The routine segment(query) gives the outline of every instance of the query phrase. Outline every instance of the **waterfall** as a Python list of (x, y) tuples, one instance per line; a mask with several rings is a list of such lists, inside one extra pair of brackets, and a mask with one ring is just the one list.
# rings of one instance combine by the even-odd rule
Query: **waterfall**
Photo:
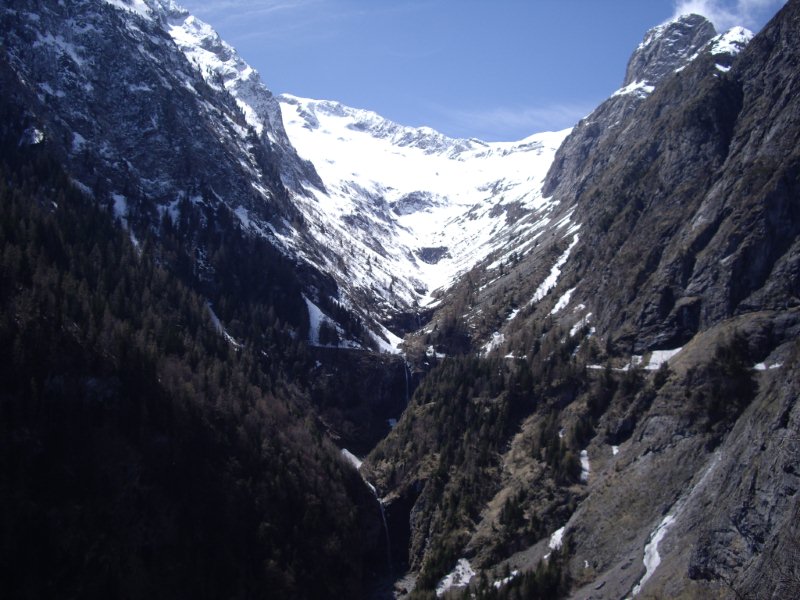
[[(386, 538), (387, 562), (388, 569), (390, 574), (392, 573), (392, 568), (391, 545), (388, 523), (386, 517), (384, 504), (381, 498), (378, 497), (377, 492), (375, 492), (375, 496), (378, 503), (381, 515)], [(373, 486), (373, 491), (376, 491)]]
[(378, 504), (381, 516), (386, 539), (387, 563), (390, 574), (392, 571), (391, 544), (388, 522), (386, 516), (384, 504), (382, 500), (379, 496), (376, 487), (364, 478), (360, 471), (362, 461), (357, 457), (346, 449), (341, 449), (341, 455), (358, 471), (361, 476), (362, 480), (365, 484), (372, 492)]
[(405, 387), (405, 392), (406, 406), (408, 406), (409, 400), (409, 373), (410, 369), (407, 361), (404, 361), (404, 365)]

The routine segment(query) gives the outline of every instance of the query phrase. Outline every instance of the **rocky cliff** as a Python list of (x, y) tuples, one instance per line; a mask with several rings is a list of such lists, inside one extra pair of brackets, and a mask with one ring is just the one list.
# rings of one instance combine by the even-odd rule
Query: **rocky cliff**
[[(577, 127), (558, 152), (545, 186), (572, 227), (498, 269), (475, 270), (453, 306), (466, 315), (465, 333), (480, 339), (481, 319), (499, 328), (485, 347), (486, 363), (443, 365), (425, 381), (397, 428), (372, 454), (367, 463), (390, 501), (409, 506), (409, 561), (420, 588), (442, 587), (446, 573), (464, 560), (507, 593), (568, 595), (575, 598), (664, 597), (788, 597), (796, 594), (800, 581), (791, 563), (799, 544), (794, 521), (797, 510), (797, 408), (794, 396), (798, 350), (798, 204), (797, 103), (800, 2), (791, 2), (745, 47), (748, 35), (739, 28), (718, 37), (703, 19), (690, 17), (651, 32), (632, 58), (626, 81), (648, 72), (645, 92), (623, 89)], [(682, 36), (691, 50), (648, 53), (657, 33), (671, 40)], [(647, 70), (655, 56), (690, 58), (688, 63)], [(478, 597), (492, 589), (476, 577), (471, 584)]]

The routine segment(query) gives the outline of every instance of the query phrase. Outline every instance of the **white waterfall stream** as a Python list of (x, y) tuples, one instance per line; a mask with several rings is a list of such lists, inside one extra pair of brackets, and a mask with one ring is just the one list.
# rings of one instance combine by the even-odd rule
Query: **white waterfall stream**
[(386, 539), (387, 565), (390, 572), (392, 571), (391, 540), (385, 508), (383, 501), (379, 496), (377, 490), (374, 485), (364, 478), (360, 471), (363, 461), (346, 449), (341, 449), (342, 456), (358, 471), (361, 476), (362, 480), (365, 484), (372, 492), (378, 504), (381, 516)]

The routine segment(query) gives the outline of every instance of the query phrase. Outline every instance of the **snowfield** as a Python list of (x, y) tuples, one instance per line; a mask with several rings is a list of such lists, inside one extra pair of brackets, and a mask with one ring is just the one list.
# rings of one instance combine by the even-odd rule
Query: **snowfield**
[[(273, 95), (250, 65), (208, 25), (168, 0), (157, 0), (168, 34), (209, 86), (233, 96), (249, 127), (235, 126), (241, 143), (247, 146), (253, 133), (273, 152), (281, 164), (281, 177), (291, 196), (289, 202), (301, 212), (302, 223), (288, 223), (282, 228), (253, 217), (250, 210), (240, 206), (236, 213), (245, 229), (272, 238), (289, 253), (334, 278), (339, 286), (338, 303), (351, 308), (370, 306), (364, 315), (382, 351), (397, 352), (398, 339), (376, 325), (399, 311), (436, 307), (440, 294), (464, 273), (492, 254), (496, 269), (512, 257), (528, 252), (548, 227), (564, 225), (554, 219), (556, 203), (542, 195), (543, 181), (558, 148), (571, 130), (537, 133), (520, 141), (488, 143), (475, 139), (453, 139), (426, 127), (404, 127), (369, 111), (351, 108), (335, 102)], [(148, 17), (148, 3), (141, 0), (129, 4), (120, 0), (107, 0)], [(253, 187), (266, 201), (270, 201), (255, 165), (245, 164), (253, 176)], [(311, 319), (327, 320), (309, 305)]]
[(285, 130), (301, 158), (312, 162), (324, 185), (324, 190), (309, 183), (294, 199), (311, 225), (311, 232), (321, 244), (346, 248), (343, 265), (341, 252), (322, 265), (329, 272), (346, 272), (349, 280), (362, 289), (374, 289), (382, 297), (394, 298), (407, 306), (430, 306), (436, 302), (435, 292), (448, 287), (462, 273), (497, 249), (513, 233), (541, 229), (554, 205), (541, 194), (542, 183), (556, 151), (570, 130), (537, 134), (517, 142), (488, 143), (477, 140), (453, 140), (431, 129), (405, 127), (387, 120), (372, 112), (347, 107), (337, 103), (285, 95), (279, 97)]

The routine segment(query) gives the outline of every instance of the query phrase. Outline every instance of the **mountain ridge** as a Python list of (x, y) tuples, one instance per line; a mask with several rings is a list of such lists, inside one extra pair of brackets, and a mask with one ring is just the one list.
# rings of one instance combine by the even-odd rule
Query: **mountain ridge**
[[(30, 528), (14, 589), (56, 589), (58, 577), (73, 590), (122, 590), (144, 597), (161, 582), (166, 595), (199, 568), (187, 590), (224, 590), (227, 575), (241, 596), (269, 589), (284, 597), (433, 597), (720, 597), (797, 595), (797, 464), (800, 310), (799, 118), (800, 0), (791, 0), (754, 39), (740, 27), (719, 35), (696, 14), (655, 27), (633, 53), (620, 89), (572, 129), (503, 143), (451, 139), (428, 128), (410, 128), (332, 101), (273, 95), (247, 63), (209, 27), (169, 0), (22, 1), (0, 10), (3, 138), (0, 276), (3, 410), (0, 499), (16, 540)], [(94, 493), (58, 488), (71, 471)], [(178, 571), (164, 574), (171, 548), (182, 548)], [(92, 548), (94, 537), (113, 521), (120, 530)], [(154, 545), (140, 543), (144, 530), (154, 533)], [(64, 420), (48, 420), (50, 401)], [(65, 439), (77, 452), (59, 454)]]

